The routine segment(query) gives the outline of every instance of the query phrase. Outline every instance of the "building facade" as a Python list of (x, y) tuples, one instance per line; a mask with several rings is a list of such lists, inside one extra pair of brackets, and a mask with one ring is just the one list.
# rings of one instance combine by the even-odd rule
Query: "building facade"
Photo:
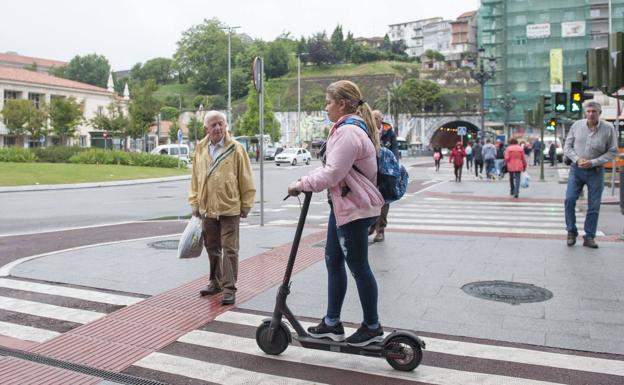
[(388, 35), (392, 43), (393, 42), (403, 40), (407, 48), (406, 53), (412, 57), (420, 57), (424, 52), (424, 40), (423, 27), (431, 23), (439, 22), (443, 20), (441, 17), (431, 18), (408, 22), (389, 25), (389, 30)]
[(473, 60), (476, 56), (477, 50), (477, 11), (471, 11), (461, 14), (456, 20), (451, 22), (451, 37), (450, 52), (447, 56), (446, 60), (452, 63), (456, 67), (465, 67), (471, 65)]
[[(505, 113), (499, 101), (502, 95), (509, 93), (518, 101), (510, 114), (510, 122), (522, 122), (524, 111), (533, 107), (539, 95), (562, 91), (569, 92), (570, 82), (577, 80), (577, 71), (586, 71), (586, 62), (585, 53), (588, 48), (608, 47), (609, 15), (609, 0), (482, 0), (479, 12), (479, 45), (485, 49), (484, 57), (488, 58), (493, 57), (496, 61), (495, 77), (486, 83), (485, 92), (486, 117), (488, 121), (502, 122), (505, 118)], [(624, 0), (612, 0), (612, 32), (624, 30)]]
[(446, 57), (450, 53), (451, 43), (451, 22), (447, 20), (440, 20), (440, 21), (428, 23), (422, 27), (423, 47), (424, 52), (431, 50), (439, 52)]
[[(115, 93), (110, 90), (70, 80), (55, 77), (47, 74), (19, 68), (0, 66), (0, 112), (8, 99), (21, 99), (30, 100), (38, 109), (45, 105), (49, 105), (52, 99), (58, 97), (73, 97), (84, 104), (84, 121), (77, 127), (76, 134), (67, 145), (77, 145), (89, 148), (92, 144), (91, 140), (92, 128), (87, 122), (98, 114), (105, 113), (110, 102), (118, 101), (124, 105), (128, 102), (118, 97)], [(45, 137), (42, 143), (39, 138), (32, 138), (25, 135), (19, 136), (13, 135), (0, 118), (0, 147), (11, 146), (36, 147), (34, 146), (59, 144), (58, 138), (51, 136)]]
[(35, 70), (42, 73), (48, 73), (50, 69), (66, 66), (69, 63), (56, 60), (38, 58), (20, 55), (15, 52), (7, 52), (5, 53), (0, 53), (0, 67), (18, 68)]

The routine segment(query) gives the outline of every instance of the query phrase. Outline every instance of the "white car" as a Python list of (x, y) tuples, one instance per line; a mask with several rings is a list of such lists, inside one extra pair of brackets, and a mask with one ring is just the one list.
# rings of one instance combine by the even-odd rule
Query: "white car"
[(556, 140), (552, 137), (545, 137), (544, 140), (545, 145), (543, 151), (544, 156), (544, 160), (549, 160), (550, 162), (550, 156), (549, 152), (550, 146), (553, 142), (554, 141), (556, 145), (556, 154), (557, 162), (563, 162), (563, 145), (562, 147), (561, 142), (558, 137)]
[(297, 165), (299, 163), (304, 163), (307, 165), (309, 165), (311, 161), (311, 156), (310, 152), (305, 149), (301, 148), (286, 148), (275, 157), (275, 162), (278, 167), (281, 163), (285, 163), (293, 165)]
[(190, 150), (188, 145), (184, 144), (179, 145), (177, 144), (168, 144), (166, 145), (160, 145), (155, 148), (151, 151), (151, 154), (167, 155), (172, 157), (177, 158), (186, 165), (190, 163)]

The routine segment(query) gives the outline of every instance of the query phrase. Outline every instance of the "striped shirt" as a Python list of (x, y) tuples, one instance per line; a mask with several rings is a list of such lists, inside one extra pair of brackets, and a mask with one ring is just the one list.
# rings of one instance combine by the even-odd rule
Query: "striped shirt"
[(615, 158), (618, 149), (617, 144), (617, 134), (614, 126), (610, 123), (600, 119), (598, 124), (594, 130), (590, 129), (587, 124), (587, 119), (583, 119), (575, 122), (572, 126), (565, 141), (564, 151), (564, 155), (574, 163), (581, 159), (591, 160), (593, 167), (601, 166)]

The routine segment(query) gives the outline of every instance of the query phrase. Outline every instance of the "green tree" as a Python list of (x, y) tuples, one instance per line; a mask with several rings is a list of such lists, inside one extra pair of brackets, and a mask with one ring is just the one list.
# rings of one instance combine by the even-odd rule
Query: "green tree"
[(143, 81), (150, 79), (154, 80), (158, 84), (165, 84), (171, 81), (175, 78), (175, 72), (172, 59), (159, 57), (159, 58), (150, 59), (144, 64), (138, 63), (133, 66), (131, 70), (131, 77), (136, 80)]
[(325, 32), (321, 32), (316, 34), (308, 40), (307, 44), (308, 50), (308, 57), (311, 62), (317, 65), (328, 64), (334, 62), (334, 54), (332, 50), (326, 34)]
[(445, 60), (445, 59), (444, 55), (437, 51), (431, 49), (427, 49), (424, 54), (424, 56), (431, 60), (440, 62)]
[(267, 78), (276, 78), (285, 75), (288, 71), (288, 58), (289, 52), (285, 43), (280, 39), (270, 42), (265, 58), (265, 73)]
[(188, 129), (188, 135), (189, 141), (194, 141), (196, 140), (195, 136), (195, 132), (197, 132), (197, 140), (202, 140), (205, 136), (206, 135), (205, 130), (203, 126), (203, 122), (199, 120), (194, 116), (189, 120)]
[(330, 38), (330, 46), (333, 51), (335, 60), (338, 62), (345, 60), (345, 44), (344, 37), (341, 25), (337, 25), (332, 34)]
[(20, 99), (11, 99), (5, 101), (3, 108), (1, 112), (4, 122), (7, 128), (12, 135), (24, 135), (27, 131), (27, 126), (34, 107), (32, 103), (28, 100)]
[(425, 110), (434, 108), (439, 104), (441, 97), (441, 88), (437, 83), (427, 80), (421, 80), (412, 78), (405, 81), (400, 85), (399, 89), (407, 103), (407, 109), (401, 112), (413, 112), (420, 111), (423, 107)]
[(111, 137), (116, 136), (116, 137), (125, 136), (129, 123), (128, 117), (124, 115), (124, 111), (121, 105), (117, 102), (111, 102), (107, 107), (106, 112), (97, 115), (88, 121), (90, 125), (97, 130), (102, 131), (107, 131)]
[(344, 53), (345, 57), (344, 58), (346, 62), (351, 62), (352, 60), (353, 47), (355, 46), (355, 43), (353, 35), (351, 32), (348, 32), (344, 44)]
[[(232, 98), (237, 99), (241, 98), (247, 95), (249, 88), (248, 86), (251, 81), (251, 75), (247, 73), (241, 68), (234, 68), (231, 73), (231, 86)], [(213, 108), (216, 109), (226, 108), (225, 107), (221, 107), (219, 108)], [(228, 103), (224, 96), (225, 103)]]
[[(249, 135), (251, 136), (259, 134), (259, 112), (258, 95), (252, 85), (250, 84), (249, 89), (249, 93), (246, 101), (247, 109), (240, 123), (237, 125), (238, 129), (235, 135)], [(264, 93), (264, 118), (265, 134), (271, 134), (273, 140), (276, 141), (282, 136), (279, 129), (279, 124), (275, 118), (271, 102), (266, 91)], [(277, 127), (272, 131), (266, 127)]]
[[(225, 93), (227, 80), (227, 50), (228, 38), (227, 33), (221, 29), (226, 26), (216, 19), (205, 20), (202, 24), (196, 25), (184, 32), (182, 38), (177, 42), (178, 48), (174, 55), (174, 59), (181, 76), (189, 80), (195, 89), (202, 94), (214, 94)], [(231, 46), (232, 58), (243, 50), (242, 41), (233, 33), (231, 39)]]
[(149, 80), (144, 83), (144, 85), (135, 87), (132, 91), (132, 98), (129, 105), (129, 113), (131, 122), (127, 134), (134, 139), (140, 138), (144, 136), (148, 129), (153, 123), (160, 109), (160, 103), (153, 95), (157, 88), (156, 84), (153, 80)]
[(77, 55), (65, 66), (51, 69), (50, 74), (57, 76), (105, 88), (107, 87), (107, 82), (111, 67), (107, 59), (103, 56), (96, 53), (83, 56)]
[(67, 139), (74, 136), (77, 127), (84, 119), (84, 101), (79, 103), (74, 97), (59, 97), (57, 98), (52, 98), (50, 105), (49, 114), (50, 123), (52, 131), (55, 135), (59, 136), (63, 145), (67, 144)]
[(160, 108), (161, 119), (164, 120), (172, 121), (177, 120), (180, 114), (180, 112), (177, 108), (168, 106), (164, 106)]
[(171, 140), (171, 143), (176, 143), (178, 142), (177, 137), (177, 133), (179, 129), (179, 125), (177, 121), (178, 120), (174, 121), (173, 121), (169, 129), (168, 135), (170, 140)]

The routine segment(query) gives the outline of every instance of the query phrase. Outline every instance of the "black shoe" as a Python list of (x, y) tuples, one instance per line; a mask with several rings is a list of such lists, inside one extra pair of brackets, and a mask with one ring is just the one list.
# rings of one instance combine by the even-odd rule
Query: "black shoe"
[(368, 345), (375, 342), (382, 342), (384, 338), (383, 336), (384, 332), (381, 325), (375, 329), (370, 329), (366, 326), (362, 324), (357, 330), (357, 331), (346, 339), (346, 342), (350, 345), (359, 347)]
[(598, 247), (598, 246), (593, 238), (586, 238), (583, 243), (583, 246), (590, 248), (597, 249)]
[(200, 296), (207, 296), (216, 294), (221, 292), (223, 289), (219, 287), (212, 283), (209, 284), (209, 285), (204, 288), (200, 290)]
[(570, 232), (568, 232), (567, 239), (567, 246), (572, 247), (570, 246), (574, 246), (576, 242), (577, 234)]
[(518, 194), (514, 194), (514, 198), (518, 198)]
[(222, 301), (221, 300), (222, 305), (231, 305), (235, 303), (235, 294), (230, 292), (226, 292), (228, 293), (224, 293)]
[(313, 326), (308, 328), (308, 332), (311, 337), (318, 338), (328, 338), (334, 341), (345, 341), (345, 335), (344, 328), (341, 322), (340, 322), (334, 326), (330, 326), (325, 323), (323, 319), (317, 326)]

